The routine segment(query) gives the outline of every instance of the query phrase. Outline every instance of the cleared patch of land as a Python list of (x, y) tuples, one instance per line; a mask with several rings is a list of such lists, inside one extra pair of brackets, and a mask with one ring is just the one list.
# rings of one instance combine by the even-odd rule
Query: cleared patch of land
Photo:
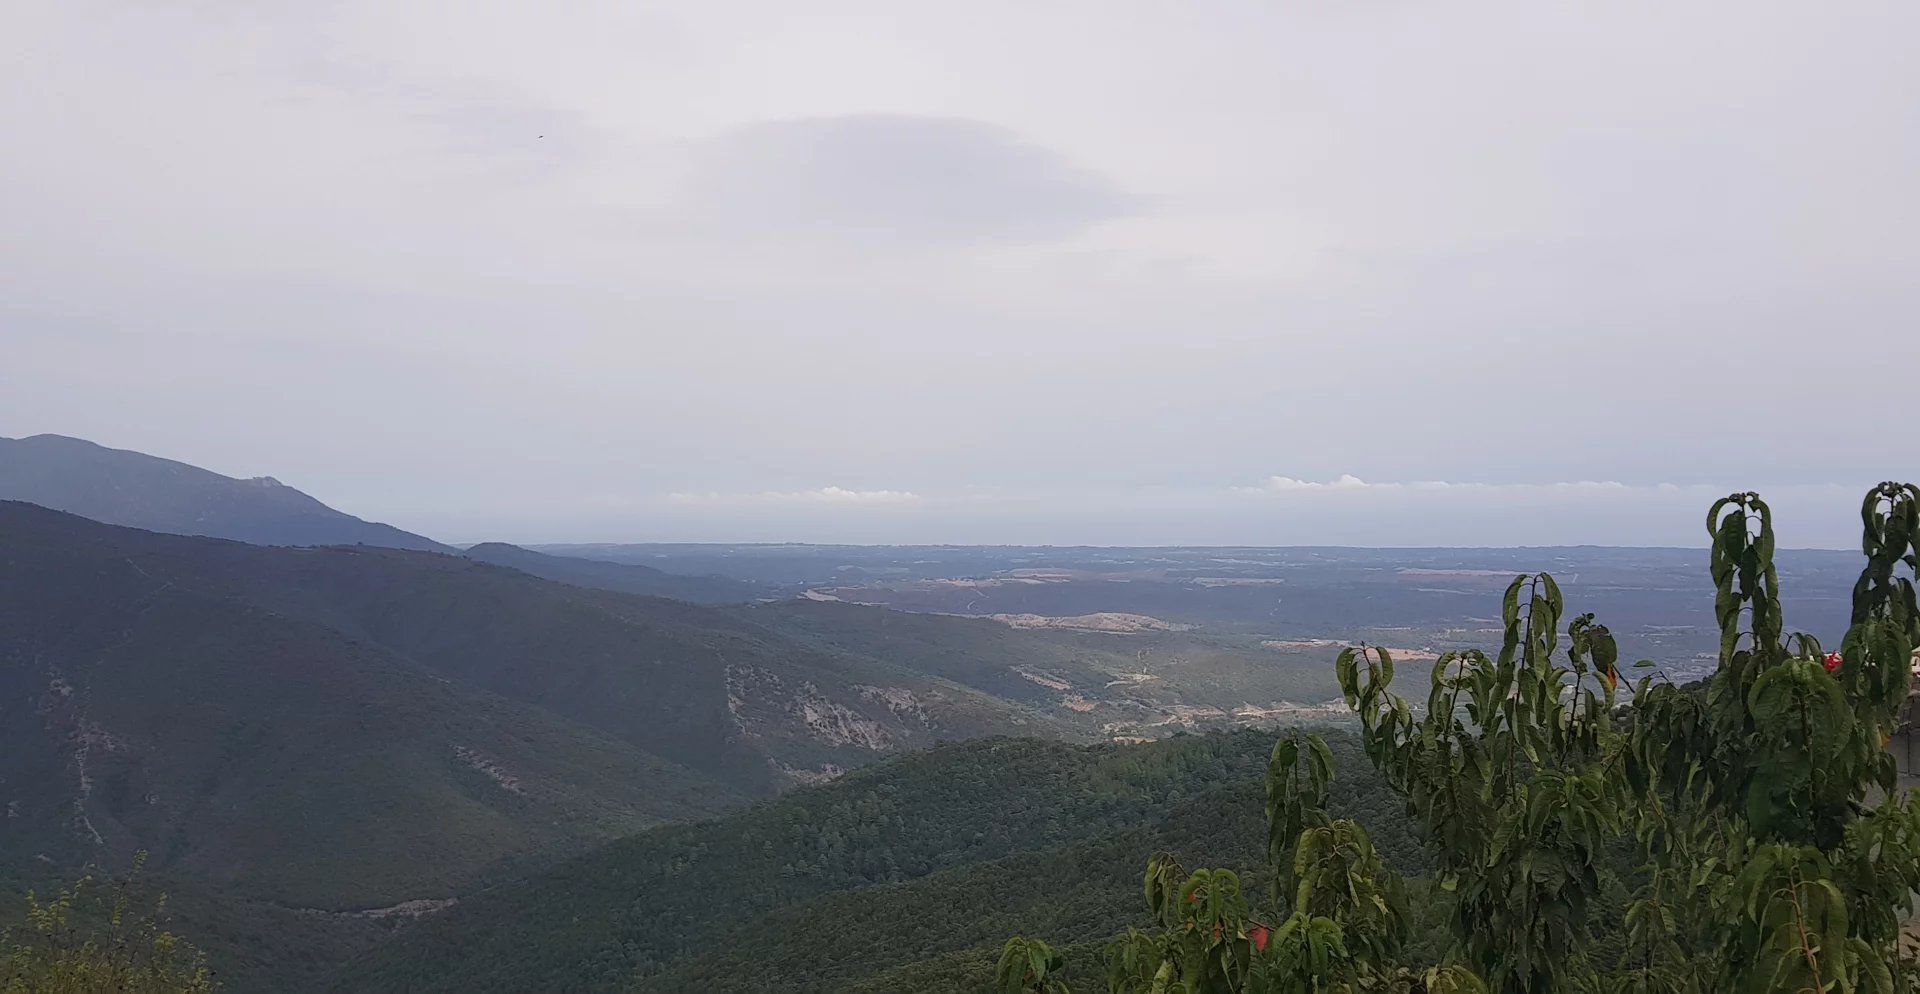
[(1101, 632), (1117, 634), (1138, 634), (1146, 632), (1178, 632), (1192, 630), (1195, 626), (1170, 622), (1147, 615), (1116, 612), (1097, 612), (1088, 614), (1061, 617), (1032, 614), (993, 614), (984, 616), (1014, 628), (1027, 629), (1040, 629), (1045, 628)]

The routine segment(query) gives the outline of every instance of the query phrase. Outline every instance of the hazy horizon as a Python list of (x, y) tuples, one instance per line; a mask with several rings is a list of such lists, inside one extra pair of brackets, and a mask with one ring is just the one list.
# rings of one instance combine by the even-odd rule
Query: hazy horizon
[[(527, 545), (640, 544), (939, 546), (1166, 547), (1523, 548), (1572, 547), (1706, 549), (1708, 536), (1699, 521), (1713, 501), (1734, 489), (1699, 486), (1608, 499), (1612, 494), (1583, 500), (1527, 498), (1517, 504), (1463, 502), (1422, 506), (1416, 488), (1408, 487), (1390, 499), (1356, 506), (1350, 502), (1276, 508), (1244, 506), (1225, 513), (1204, 494), (1167, 495), (1168, 500), (1092, 515), (1068, 524), (1053, 509), (1072, 504), (1067, 497), (1035, 514), (969, 512), (935, 505), (885, 517), (870, 515), (852, 522), (832, 513), (759, 512), (747, 520), (731, 517), (708, 520), (693, 514), (636, 513), (617, 522), (487, 530), (485, 526), (460, 527), (457, 515), (439, 511), (434, 517), (455, 519), (453, 531), (437, 532), (398, 519), (387, 522), (460, 546), (495, 540)], [(1839, 486), (1777, 488), (1761, 491), (1776, 512), (1781, 548), (1858, 551), (1858, 506), (1865, 484), (1858, 491)], [(1604, 512), (1607, 526), (1591, 530), (1626, 537), (1620, 540), (1581, 539), (1582, 528)]]
[(689, 7), (317, 4), (288, 7), (38, 5), (9, 12), (0, 124), (15, 138), (1, 163), (0, 434), (65, 433), (242, 476), (273, 475), (343, 510), (449, 541), (778, 541), (1053, 545), (1700, 546), (1707, 503), (1734, 488), (1773, 498), (1783, 545), (1852, 548), (1861, 490), (1912, 468), (1906, 372), (1918, 358), (1920, 67), (1908, 54), (1920, 8), (1900, 3), (1750, 4), (1270, 5), (978, 4), (950, 9), (722, 2)]
[[(1137, 503), (1125, 506), (1088, 494), (1079, 520), (1065, 525), (1048, 512), (1076, 498), (1061, 493), (1022, 514), (1019, 503), (971, 494), (940, 502), (905, 493), (884, 498), (850, 494), (673, 495), (650, 506), (607, 506), (599, 516), (536, 530), (469, 516), (457, 504), (426, 508), (411, 516), (382, 517), (313, 491), (288, 466), (273, 470), (208, 466), (162, 452), (147, 453), (239, 478), (272, 477), (344, 512), (404, 528), (459, 547), (498, 540), (523, 545), (610, 544), (766, 544), (775, 545), (1195, 547), (1510, 548), (1522, 547), (1705, 548), (1705, 536), (1686, 527), (1730, 488), (1662, 485), (1645, 489), (1598, 482), (1544, 486), (1497, 486), (1442, 483), (1374, 484), (1351, 478), (1323, 483), (1274, 479), (1260, 487), (1236, 488), (1226, 503), (1210, 492), (1147, 491)], [(1773, 487), (1763, 492), (1776, 512), (1781, 548), (1845, 550), (1858, 547), (1853, 530), (1860, 494), (1841, 485)], [(1636, 541), (1563, 539), (1594, 523), (1654, 538)], [(1431, 541), (1436, 519), (1442, 534), (1463, 537), (1453, 541)], [(840, 516), (841, 504), (859, 504), (860, 515)], [(751, 514), (709, 515), (715, 505)]]

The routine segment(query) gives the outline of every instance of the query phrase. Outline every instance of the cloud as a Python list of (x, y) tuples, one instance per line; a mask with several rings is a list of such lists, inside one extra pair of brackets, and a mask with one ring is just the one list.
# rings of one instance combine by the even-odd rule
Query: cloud
[(760, 235), (847, 238), (896, 242), (1042, 241), (1072, 235), (1102, 221), (1132, 213), (1138, 204), (1101, 174), (1075, 166), (1053, 150), (1025, 140), (1008, 129), (982, 121), (950, 117), (862, 114), (764, 122), (733, 130), (700, 147), (685, 205), (702, 221), (730, 231)]
[(751, 493), (694, 493), (676, 492), (667, 496), (672, 503), (733, 506), (750, 505), (837, 505), (880, 506), (910, 504), (920, 501), (919, 495), (910, 491), (885, 489), (861, 490), (831, 486), (799, 491), (766, 491)]
[(1353, 489), (1365, 488), (1371, 485), (1356, 477), (1346, 473), (1330, 482), (1323, 483), (1276, 475), (1269, 477), (1264, 483), (1256, 487), (1234, 487), (1234, 491), (1251, 493), (1266, 492), (1279, 493), (1304, 490)]

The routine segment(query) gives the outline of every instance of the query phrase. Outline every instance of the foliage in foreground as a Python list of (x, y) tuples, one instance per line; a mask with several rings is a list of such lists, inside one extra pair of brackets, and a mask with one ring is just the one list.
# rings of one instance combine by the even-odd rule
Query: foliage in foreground
[[(210, 994), (218, 989), (200, 951), (164, 928), (165, 896), (156, 899), (149, 911), (137, 897), (134, 879), (110, 881), (103, 891), (91, 877), (85, 877), (44, 903), (30, 892), (25, 925), (0, 933), (0, 994)], [(136, 874), (145, 856), (136, 857)]]
[[(1239, 874), (1219, 868), (1185, 873), (1168, 853), (1150, 859), (1143, 889), (1155, 928), (1121, 934), (1107, 948), (1109, 994), (1307, 994), (1317, 992), (1430, 992), (1700, 994), (1711, 991), (1906, 994), (1920, 989), (1914, 965), (1900, 958), (1901, 921), (1920, 885), (1920, 805), (1896, 790), (1896, 767), (1884, 748), (1904, 717), (1920, 625), (1913, 575), (1920, 572), (1920, 487), (1888, 483), (1871, 489), (1862, 505), (1864, 568), (1854, 589), (1851, 625), (1836, 652), (1783, 627), (1770, 508), (1754, 493), (1735, 494), (1716, 503), (1707, 517), (1721, 646), (1717, 672), (1686, 688), (1643, 676), (1622, 708), (1616, 640), (1588, 613), (1562, 626), (1563, 598), (1551, 575), (1518, 576), (1505, 593), (1500, 651), (1449, 651), (1435, 663), (1424, 709), (1393, 692), (1394, 661), (1376, 646), (1344, 650), (1336, 665), (1348, 705), (1359, 714), (1367, 751), (1423, 834), (1438, 864), (1436, 883), (1453, 905), (1453, 946), (1438, 963), (1404, 963), (1406, 885), (1379, 858), (1361, 824), (1326, 813), (1329, 751), (1317, 737), (1283, 739), (1273, 750), (1267, 781), (1271, 891), (1263, 901), (1243, 893)], [(1015, 937), (1003, 949), (997, 983), (1006, 994), (1067, 994), (1062, 957), (1040, 941)], [(1617, 922), (1596, 920), (1610, 857), (1625, 841), (1632, 854), (1627, 909)]]

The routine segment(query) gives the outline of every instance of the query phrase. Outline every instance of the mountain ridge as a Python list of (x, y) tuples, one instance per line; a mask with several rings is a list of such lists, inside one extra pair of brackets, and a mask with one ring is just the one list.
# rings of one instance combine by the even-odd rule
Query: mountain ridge
[(179, 461), (56, 434), (41, 434), (19, 438), (0, 438), (0, 498), (25, 501), (110, 524), (161, 532), (229, 539), (265, 545), (370, 545), (441, 552), (455, 552), (452, 547), (381, 522), (370, 522), (338, 510), (270, 476), (237, 479)]

